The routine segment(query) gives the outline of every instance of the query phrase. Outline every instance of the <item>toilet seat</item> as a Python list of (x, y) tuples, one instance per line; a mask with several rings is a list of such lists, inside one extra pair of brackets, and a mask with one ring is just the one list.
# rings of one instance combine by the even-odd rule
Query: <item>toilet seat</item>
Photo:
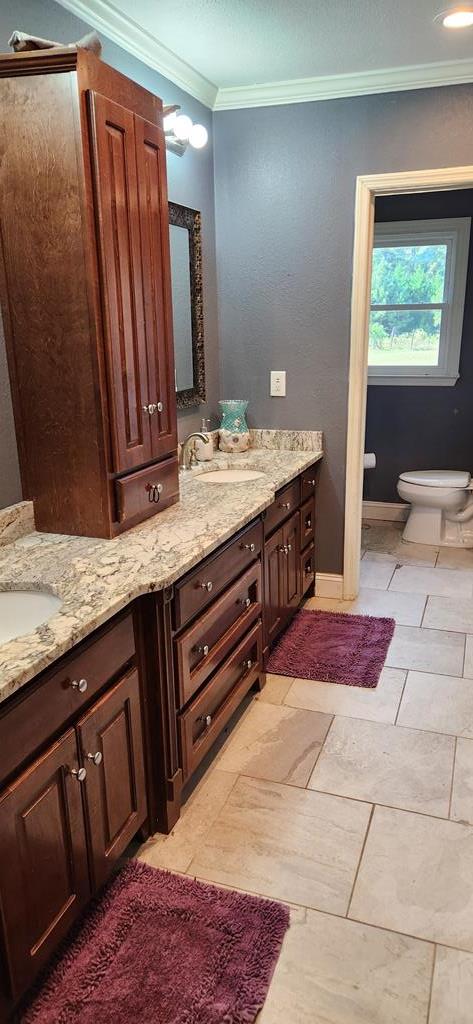
[(471, 482), (471, 476), (469, 472), (465, 471), (433, 470), (425, 470), (423, 471), (415, 471), (402, 473), (398, 479), (407, 483), (419, 486), (444, 488), (455, 489), (465, 489), (469, 487)]

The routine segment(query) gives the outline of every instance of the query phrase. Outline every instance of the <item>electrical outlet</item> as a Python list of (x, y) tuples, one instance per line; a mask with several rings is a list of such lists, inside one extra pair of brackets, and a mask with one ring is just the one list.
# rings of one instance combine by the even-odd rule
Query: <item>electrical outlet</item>
[(274, 397), (286, 397), (286, 371), (278, 371), (274, 370), (270, 372), (270, 395)]

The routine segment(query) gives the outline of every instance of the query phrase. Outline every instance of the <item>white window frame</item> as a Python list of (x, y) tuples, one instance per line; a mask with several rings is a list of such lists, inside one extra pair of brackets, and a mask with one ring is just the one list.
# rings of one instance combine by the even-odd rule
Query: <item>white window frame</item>
[(471, 224), (471, 217), (384, 223), (375, 223), (374, 248), (381, 248), (400, 243), (404, 245), (424, 245), (447, 244), (444, 302), (440, 303), (386, 305), (370, 304), (370, 311), (389, 311), (419, 309), (440, 309), (442, 313), (439, 352), (439, 362), (437, 366), (368, 366), (368, 385), (454, 386), (459, 378), (459, 369)]

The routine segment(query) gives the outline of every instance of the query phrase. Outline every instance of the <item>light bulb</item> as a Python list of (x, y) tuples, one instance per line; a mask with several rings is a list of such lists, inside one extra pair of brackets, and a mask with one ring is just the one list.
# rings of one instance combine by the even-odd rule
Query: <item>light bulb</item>
[(206, 144), (208, 140), (208, 133), (206, 127), (200, 124), (193, 124), (189, 134), (189, 142), (191, 146), (197, 149), (203, 148)]
[(457, 8), (453, 7), (441, 13), (436, 20), (440, 20), (444, 27), (455, 29), (464, 28), (473, 26), (473, 5), (464, 5)]
[(177, 116), (173, 125), (174, 134), (178, 140), (184, 142), (189, 139), (190, 132), (193, 126), (191, 118), (186, 115), (180, 114), (182, 115)]
[(176, 111), (173, 111), (165, 116), (163, 120), (163, 127), (165, 132), (173, 131), (176, 118)]

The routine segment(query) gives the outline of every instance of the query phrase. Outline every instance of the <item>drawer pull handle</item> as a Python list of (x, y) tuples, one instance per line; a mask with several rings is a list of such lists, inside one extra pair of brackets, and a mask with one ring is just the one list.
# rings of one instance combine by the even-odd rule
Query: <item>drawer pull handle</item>
[(71, 769), (70, 774), (80, 783), (84, 782), (87, 776), (86, 768), (82, 767), (78, 769)]
[(209, 651), (209, 645), (205, 644), (203, 645), (199, 645), (197, 648), (197, 652), (205, 657), (208, 655)]
[(243, 661), (243, 666), (245, 670), (245, 671), (249, 671), (252, 667), (252, 663), (253, 664), (251, 659), (245, 659), (244, 663)]
[(308, 479), (304, 482), (308, 485), (311, 486), (315, 486), (316, 481), (314, 480), (316, 479)]
[(207, 728), (211, 725), (212, 721), (212, 717), (210, 713), (206, 715), (200, 716), (200, 721), (202, 721)]
[(161, 413), (163, 412), (163, 407), (164, 409), (163, 403), (160, 401), (158, 401), (156, 407), (158, 412)]
[(208, 592), (209, 593), (213, 590), (213, 585), (212, 581), (206, 581), (208, 582), (203, 582), (198, 585), (202, 589)]
[(291, 502), (289, 500), (288, 502), (280, 503), (279, 502), (279, 506), (281, 509), (290, 510), (291, 506)]
[(102, 763), (103, 757), (101, 751), (98, 751), (94, 754), (89, 752), (87, 755), (87, 759), (91, 761), (94, 765), (98, 766)]
[(288, 546), (284, 545), (279, 546), (279, 550), (282, 554), (287, 555), (288, 553)]
[(84, 677), (79, 680), (73, 680), (71, 683), (71, 687), (76, 690), (80, 693), (86, 693), (88, 686), (88, 682)]
[(288, 553), (292, 551), (292, 544), (290, 543), (288, 543), (286, 553)]
[(158, 503), (160, 499), (160, 496), (163, 491), (164, 487), (162, 483), (149, 483), (144, 487), (148, 494), (148, 500), (151, 502)]
[(251, 603), (251, 598), (247, 597), (246, 598), (242, 598), (241, 597), (240, 602), (246, 609), (250, 607), (252, 602)]
[(242, 543), (241, 546), (241, 550), (248, 550), (253, 553), (256, 549), (256, 545), (253, 543)]
[(307, 529), (311, 529), (312, 525), (312, 520), (310, 516), (309, 515), (306, 519), (306, 527)]
[(305, 575), (312, 575), (313, 570), (312, 569), (310, 565), (309, 565), (307, 566), (306, 566), (304, 571), (305, 573)]
[(153, 415), (157, 408), (157, 406), (155, 403), (151, 403), (147, 405), (146, 404), (142, 407), (144, 412), (151, 416), (152, 415)]

